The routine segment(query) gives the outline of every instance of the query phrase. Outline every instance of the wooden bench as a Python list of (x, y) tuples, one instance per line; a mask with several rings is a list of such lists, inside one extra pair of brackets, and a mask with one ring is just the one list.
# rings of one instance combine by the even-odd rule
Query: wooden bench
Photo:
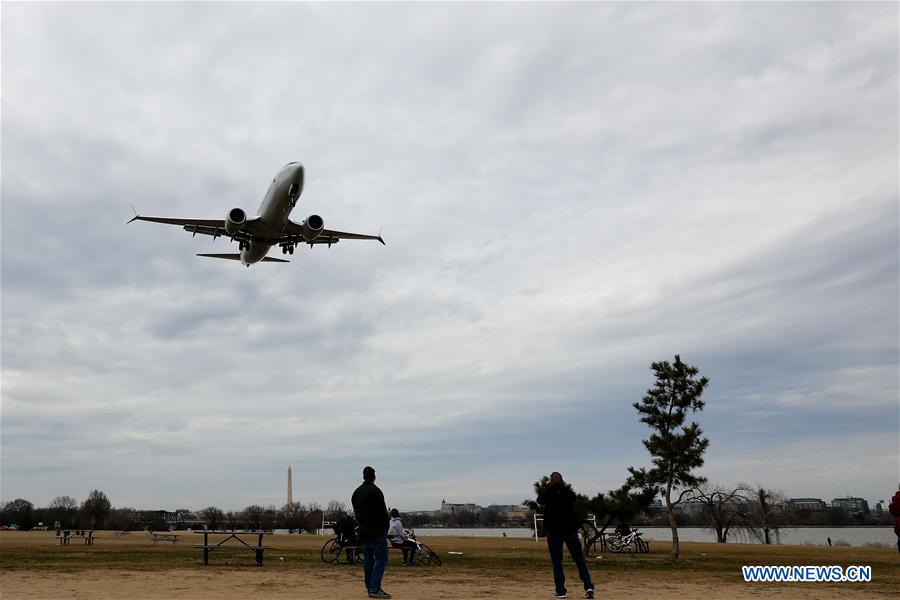
[(70, 545), (70, 541), (75, 538), (82, 539), (85, 545), (93, 545), (95, 538), (92, 530), (85, 531), (84, 533), (70, 534), (69, 530), (64, 530), (62, 536), (57, 538), (57, 544), (61, 546), (66, 546)]
[(161, 533), (151, 532), (151, 541), (155, 544), (161, 541), (168, 541), (173, 543), (177, 542), (179, 535), (177, 534), (165, 534)]
[[(263, 566), (264, 551), (271, 548), (263, 545), (263, 540), (264, 532), (231, 531), (197, 531), (196, 533), (204, 535), (204, 544), (194, 544), (194, 548), (203, 550), (203, 555), (204, 565), (208, 565), (209, 553), (216, 549), (224, 547), (229, 548), (247, 549), (255, 553), (256, 566)], [(215, 544), (209, 544), (209, 535), (225, 535), (225, 538)], [(257, 536), (257, 544), (253, 545), (249, 544), (239, 536)], [(225, 544), (230, 540), (237, 540), (238, 544)]]

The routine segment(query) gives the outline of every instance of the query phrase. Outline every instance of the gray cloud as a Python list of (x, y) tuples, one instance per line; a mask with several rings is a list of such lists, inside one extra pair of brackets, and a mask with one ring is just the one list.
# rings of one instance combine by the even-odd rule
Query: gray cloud
[[(701, 423), (713, 439), (705, 471), (712, 479), (760, 481), (798, 495), (860, 494), (875, 500), (896, 476), (898, 370), (897, 7), (889, 4), (509, 5), (128, 4), (10, 5), (2, 21), (2, 495), (44, 502), (59, 494), (83, 495), (98, 486), (118, 505), (145, 507), (282, 503), (284, 470), (291, 463), (302, 500), (346, 499), (364, 463), (375, 463), (392, 505), (424, 509), (446, 499), (518, 502), (542, 472), (560, 468), (581, 488), (597, 491), (620, 485), (627, 466), (646, 463), (642, 428), (631, 406), (651, 384), (648, 363), (680, 353), (713, 379)], [(126, 222), (133, 205), (144, 214), (216, 218), (235, 205), (254, 212), (272, 174), (288, 160), (303, 160), (309, 174), (297, 218), (315, 212), (336, 229), (376, 232), (382, 226), (389, 246), (344, 242), (331, 249), (298, 250), (291, 265), (259, 265), (249, 270), (192, 255), (226, 248), (226, 241), (192, 238), (177, 228)]]

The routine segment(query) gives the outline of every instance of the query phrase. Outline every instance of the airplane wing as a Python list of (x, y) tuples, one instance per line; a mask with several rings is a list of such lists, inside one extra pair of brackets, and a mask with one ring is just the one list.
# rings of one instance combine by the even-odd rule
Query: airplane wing
[(255, 217), (247, 220), (239, 232), (232, 236), (225, 231), (225, 224), (223, 219), (207, 219), (173, 218), (135, 215), (128, 223), (138, 220), (164, 224), (179, 225), (194, 235), (199, 234), (215, 237), (221, 236), (246, 241), (252, 237), (254, 228), (260, 217)]
[(327, 229), (323, 229), (319, 235), (311, 242), (308, 242), (302, 238), (302, 225), (292, 221), (288, 221), (285, 228), (285, 234), (278, 242), (288, 242), (310, 244), (326, 244), (330, 245), (336, 243), (342, 239), (376, 240), (385, 245), (384, 239), (379, 235), (358, 234)]
[(372, 240), (376, 240), (385, 245), (385, 243), (380, 235), (374, 235), (358, 234), (325, 229), (324, 228), (319, 237), (329, 237), (339, 239), (349, 239)]

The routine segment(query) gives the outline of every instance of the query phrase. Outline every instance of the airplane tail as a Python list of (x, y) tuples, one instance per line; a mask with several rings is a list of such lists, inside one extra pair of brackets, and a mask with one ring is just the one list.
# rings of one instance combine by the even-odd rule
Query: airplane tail
[[(233, 260), (240, 260), (240, 253), (198, 253), (197, 256), (215, 258)], [(259, 262), (270, 262), (287, 263), (291, 261), (266, 256)]]

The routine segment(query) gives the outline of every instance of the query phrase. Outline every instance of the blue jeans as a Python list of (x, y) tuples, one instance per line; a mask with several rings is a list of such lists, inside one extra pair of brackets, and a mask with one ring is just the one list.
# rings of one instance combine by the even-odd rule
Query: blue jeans
[(547, 542), (552, 564), (554, 580), (557, 595), (564, 595), (567, 591), (565, 585), (565, 575), (562, 564), (563, 558), (562, 549), (564, 543), (576, 565), (585, 590), (594, 589), (590, 575), (577, 533), (573, 533), (565, 536), (547, 534)]
[(364, 557), (364, 572), (365, 584), (368, 591), (373, 593), (380, 590), (383, 576), (387, 561), (388, 551), (386, 534), (383, 534), (372, 540), (362, 542)]

